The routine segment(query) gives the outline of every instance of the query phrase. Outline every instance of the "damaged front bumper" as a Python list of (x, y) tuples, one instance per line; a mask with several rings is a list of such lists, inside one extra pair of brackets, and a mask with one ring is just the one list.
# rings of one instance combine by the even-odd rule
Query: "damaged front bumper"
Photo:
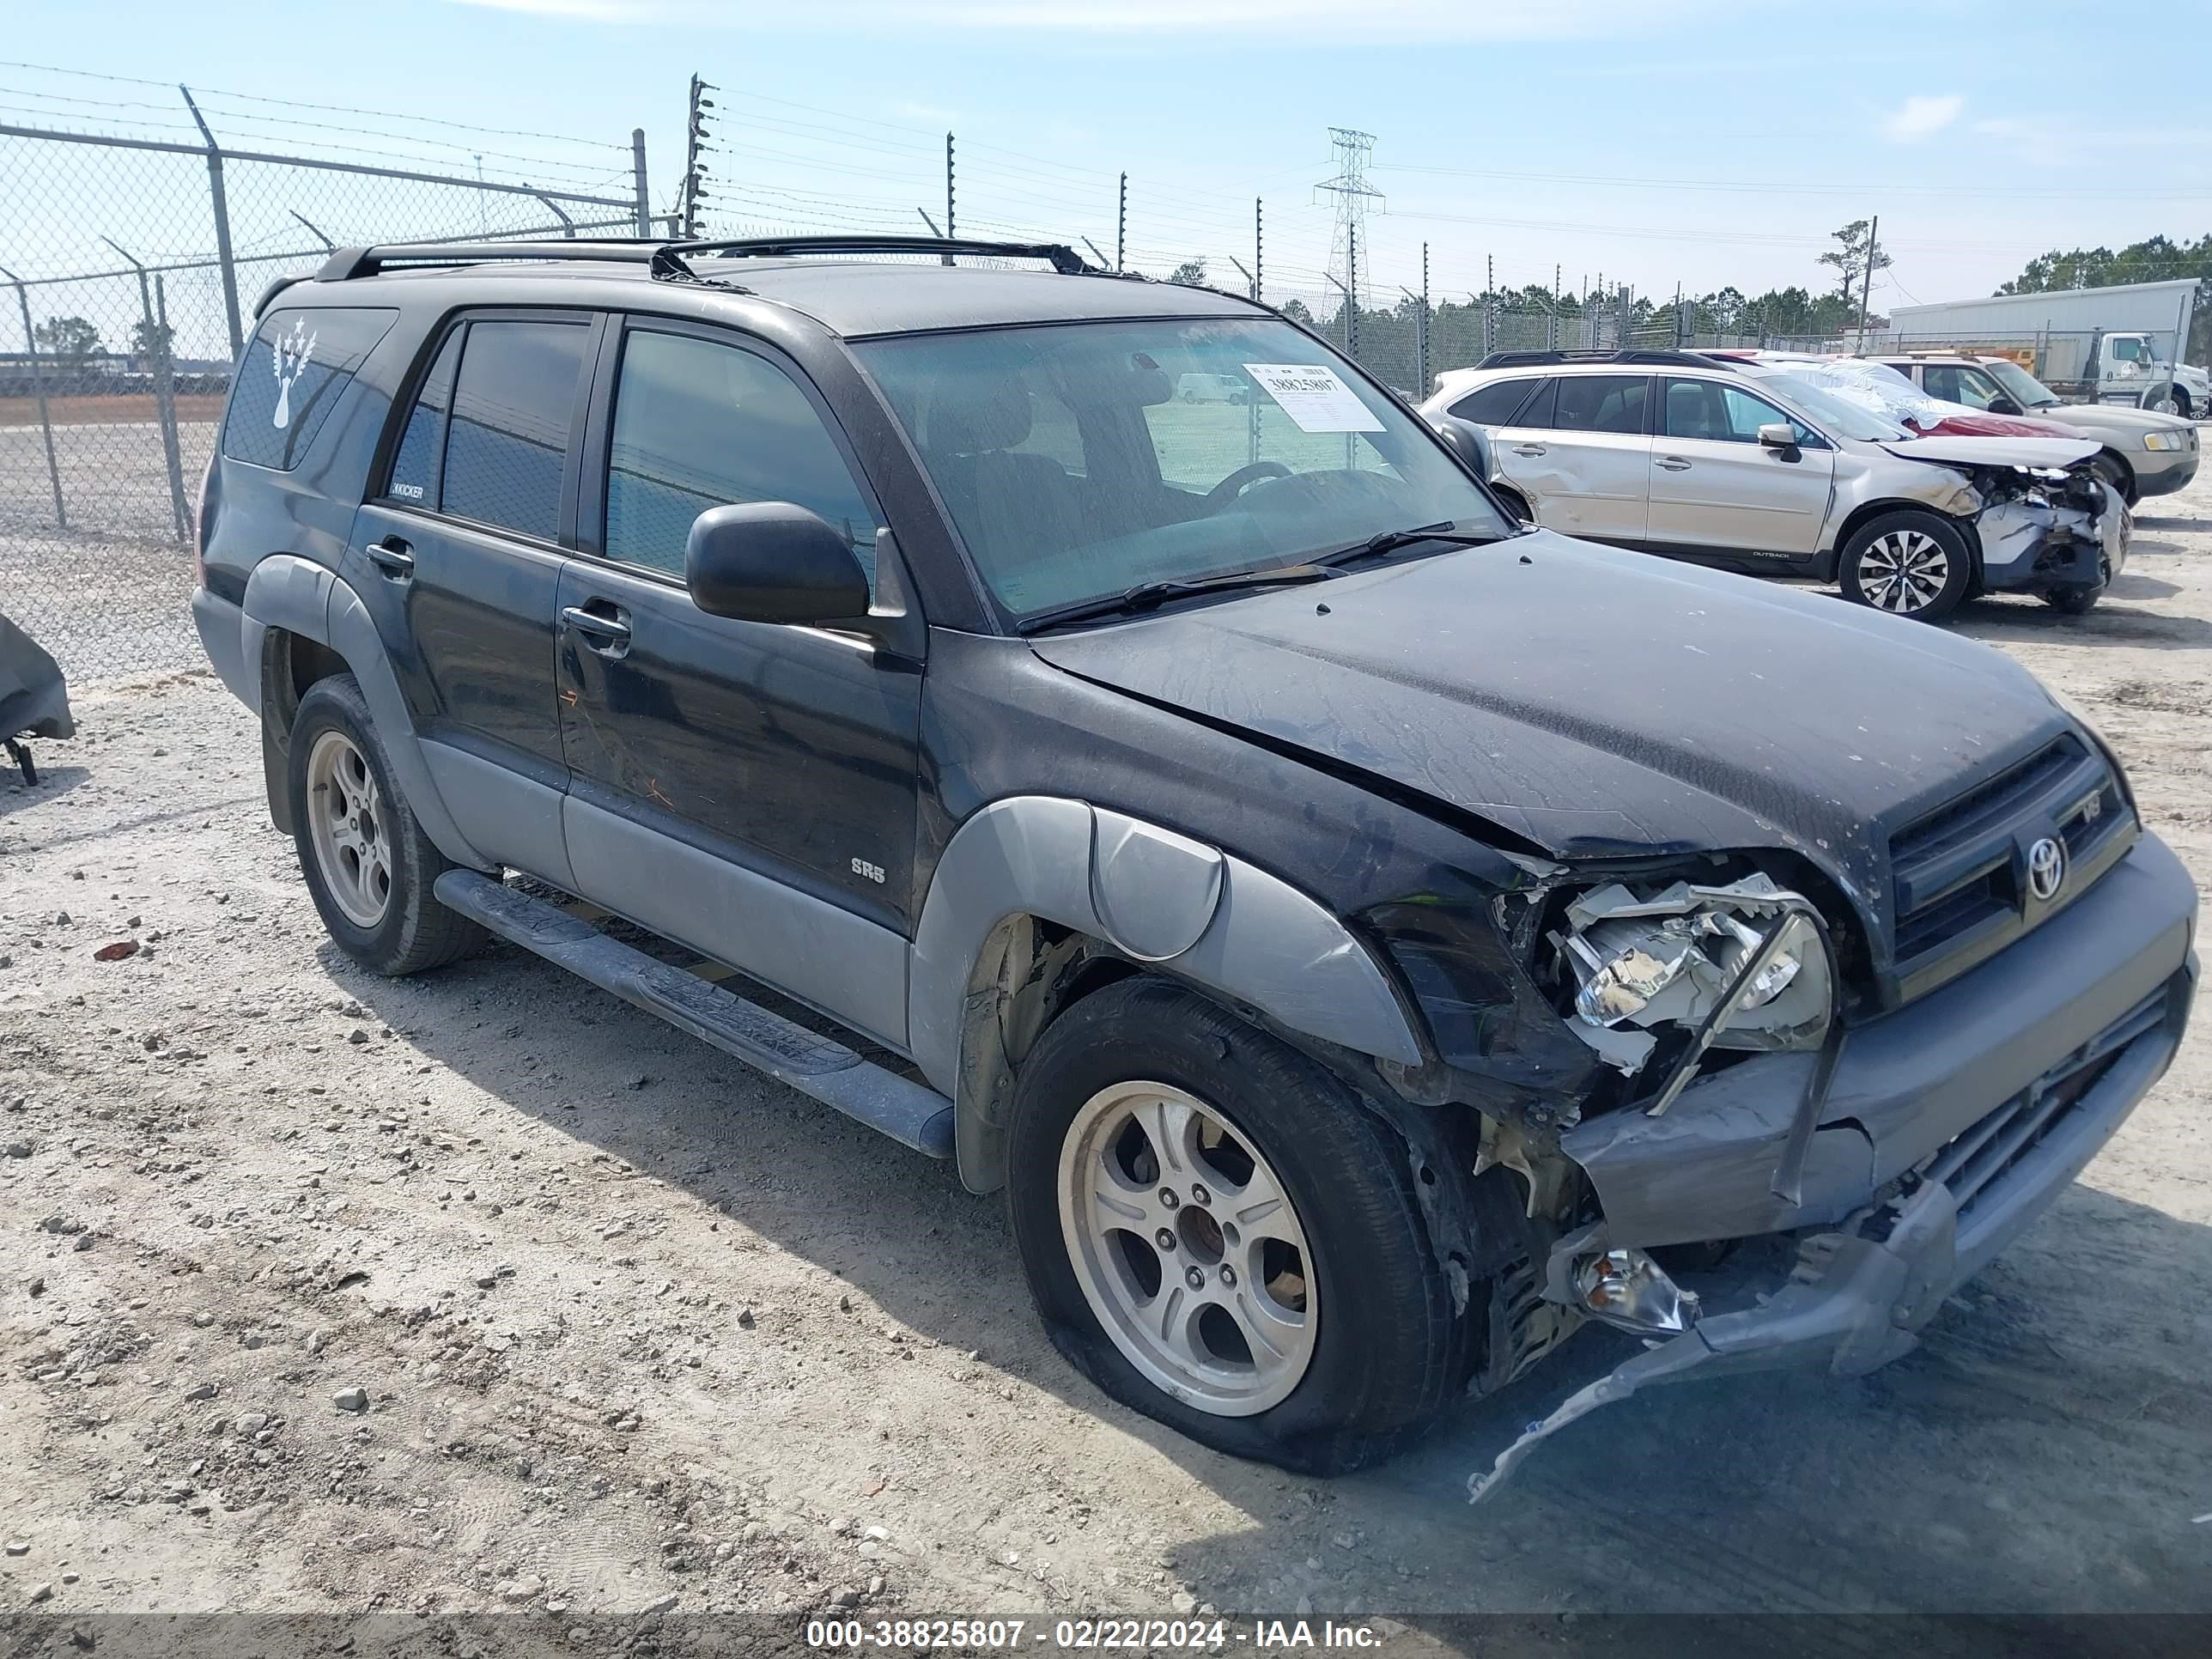
[[(1604, 1219), (1559, 1242), (1546, 1273), (1547, 1298), (1566, 1301), (1591, 1255), (1728, 1237), (1755, 1239), (1722, 1280), (1698, 1284), (1690, 1328), (1649, 1346), (1531, 1425), (1469, 1489), (1479, 1500), (1540, 1442), (1590, 1411), (1656, 1383), (1783, 1367), (1858, 1376), (1907, 1352), (1950, 1291), (1978, 1272), (2057, 1198), (2161, 1075), (2179, 1047), (2195, 983), (2193, 884), (2164, 843), (2146, 834), (2088, 894), (1973, 972), (1846, 1035), (1793, 1202), (1775, 1182), (1811, 1054), (1771, 1054), (1743, 1061), (1686, 1090), (1664, 1117), (1619, 1112), (1579, 1125), (1560, 1141), (1596, 1188)], [(1760, 1282), (1760, 1246), (1774, 1266)]]
[(2096, 586), (2118, 574), (2124, 567), (2133, 523), (2124, 500), (2110, 485), (2099, 483), (2099, 503), (2093, 507), (2071, 501), (2022, 495), (1990, 501), (1975, 520), (1980, 540), (1982, 585), (1991, 591), (2039, 590), (2064, 586)]

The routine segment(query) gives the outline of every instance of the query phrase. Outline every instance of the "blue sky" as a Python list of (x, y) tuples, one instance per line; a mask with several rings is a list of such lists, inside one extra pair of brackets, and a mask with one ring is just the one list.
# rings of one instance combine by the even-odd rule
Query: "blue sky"
[[(0, 52), (25, 63), (219, 89), (217, 124), (234, 143), (396, 148), (393, 133), (422, 137), (407, 154), (495, 170), (574, 179), (621, 168), (631, 127), (647, 129), (657, 205), (675, 185), (684, 80), (695, 69), (720, 85), (723, 205), (736, 227), (797, 219), (922, 228), (912, 209), (941, 210), (943, 132), (960, 135), (962, 224), (1094, 238), (1110, 252), (1117, 173), (1130, 172), (1132, 263), (1159, 269), (1185, 256), (1249, 258), (1251, 198), (1268, 204), (1270, 293), (1322, 286), (1332, 222), (1312, 188), (1330, 174), (1329, 125), (1374, 133), (1373, 179), (1389, 210), (1370, 220), (1369, 265), (1378, 291), (1417, 283), (1425, 240), (1437, 293), (1480, 286), (1490, 258), (1501, 282), (1628, 280), (1646, 294), (1826, 281), (1814, 256), (1834, 226), (1875, 213), (1896, 264), (1875, 306), (1985, 292), (2045, 247), (2212, 230), (2212, 112), (2204, 94), (2212, 28), (2203, 6), (2096, 9), (2044, 0), (1869, 0), (1841, 8), (1686, 0), (820, 0), (762, 5), (684, 0), (393, 0), (371, 6), (87, 0), (17, 10)], [(105, 128), (181, 119), (165, 89), (0, 69), (0, 120)], [(545, 137), (477, 135), (392, 117), (435, 118)]]

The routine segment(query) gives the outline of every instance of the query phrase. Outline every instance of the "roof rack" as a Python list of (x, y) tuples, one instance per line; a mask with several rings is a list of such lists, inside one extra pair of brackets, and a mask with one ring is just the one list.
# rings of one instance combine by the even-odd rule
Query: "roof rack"
[(975, 239), (926, 237), (919, 235), (848, 234), (671, 243), (671, 251), (679, 254), (711, 253), (719, 258), (773, 258), (806, 254), (892, 252), (937, 255), (961, 254), (1043, 259), (1062, 275), (1121, 275), (1091, 265), (1068, 246), (1054, 243), (1024, 243)]
[(1645, 349), (1556, 349), (1492, 351), (1476, 365), (1479, 369), (1579, 363), (1611, 363), (1712, 368), (1729, 365), (1716, 359), (1682, 350)]
[(539, 260), (645, 264), (654, 278), (679, 281), (708, 281), (690, 261), (699, 254), (724, 258), (787, 257), (801, 254), (879, 252), (1030, 258), (1046, 260), (1061, 275), (1120, 275), (1090, 265), (1066, 245), (896, 235), (841, 234), (708, 240), (596, 238), (539, 241), (487, 240), (414, 243), (343, 248), (333, 251), (316, 276), (322, 282), (340, 282), (370, 276), (394, 268)]
[(461, 241), (410, 243), (334, 249), (317, 274), (318, 281), (339, 282), (373, 276), (394, 268), (409, 265), (445, 265), (523, 260), (650, 263), (671, 244), (664, 240), (574, 239), (554, 241)]

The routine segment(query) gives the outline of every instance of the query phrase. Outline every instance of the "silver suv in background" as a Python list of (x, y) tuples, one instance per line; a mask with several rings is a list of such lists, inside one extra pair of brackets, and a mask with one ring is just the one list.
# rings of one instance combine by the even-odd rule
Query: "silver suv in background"
[(1444, 373), (1421, 412), (1441, 429), (1471, 426), (1485, 436), (1496, 490), (1525, 520), (1570, 535), (1752, 573), (1837, 580), (1849, 599), (1902, 616), (1937, 621), (1971, 594), (1992, 589), (2033, 592), (2070, 613), (2087, 611), (2124, 562), (2130, 523), (2122, 499), (2089, 469), (2095, 442), (2002, 437), (1919, 438), (1885, 417), (1753, 363), (1726, 363), (1683, 352), (1495, 353), (1475, 369)]
[(2131, 506), (2141, 498), (2172, 493), (2185, 488), (2197, 474), (2201, 441), (2195, 422), (2180, 416), (2115, 404), (2065, 403), (2024, 368), (2008, 358), (1989, 356), (1918, 354), (1887, 356), (1875, 360), (1905, 375), (1933, 397), (1998, 415), (2025, 415), (2067, 426), (2100, 444), (2094, 465)]

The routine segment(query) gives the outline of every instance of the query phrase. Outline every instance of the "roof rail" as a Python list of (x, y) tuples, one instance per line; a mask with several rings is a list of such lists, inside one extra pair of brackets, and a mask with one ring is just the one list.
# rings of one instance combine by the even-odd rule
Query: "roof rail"
[(663, 239), (576, 239), (551, 241), (465, 240), (396, 244), (334, 249), (317, 274), (317, 280), (329, 282), (354, 280), (404, 265), (444, 265), (528, 260), (660, 264), (659, 257), (672, 246)]
[(1726, 368), (1727, 363), (1688, 351), (1650, 349), (1556, 349), (1492, 351), (1475, 366), (1479, 368), (1558, 365), (1577, 363), (1607, 363), (1703, 368)]
[(1120, 275), (1089, 264), (1068, 246), (1054, 243), (1022, 243), (987, 240), (861, 233), (671, 243), (670, 251), (678, 254), (709, 253), (720, 258), (771, 258), (805, 254), (894, 252), (930, 255), (960, 254), (1044, 259), (1063, 275)]
[(343, 282), (373, 276), (394, 268), (537, 260), (646, 264), (654, 277), (667, 280), (703, 280), (690, 259), (700, 254), (724, 258), (770, 258), (816, 253), (901, 252), (1042, 258), (1061, 274), (1117, 275), (1090, 265), (1066, 245), (896, 235), (824, 234), (719, 240), (586, 238), (545, 241), (483, 240), (398, 244), (335, 249), (316, 275), (321, 282)]

